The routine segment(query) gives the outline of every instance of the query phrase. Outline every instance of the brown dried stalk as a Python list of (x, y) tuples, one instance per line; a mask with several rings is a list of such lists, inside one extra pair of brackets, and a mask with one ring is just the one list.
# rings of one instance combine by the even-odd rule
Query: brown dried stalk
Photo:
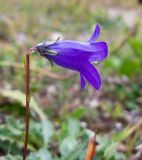
[(95, 135), (89, 139), (89, 142), (87, 148), (85, 160), (93, 160), (93, 156), (94, 158), (96, 154), (96, 139)]
[(28, 50), (26, 56), (25, 68), (26, 72), (26, 77), (25, 81), (26, 89), (26, 117), (25, 124), (26, 122), (25, 135), (25, 139), (23, 151), (23, 160), (26, 160), (27, 152), (28, 139), (29, 127), (29, 111), (30, 95), (30, 50)]
[(30, 99), (30, 53), (35, 52), (36, 48), (32, 47), (34, 48), (29, 49), (26, 54), (25, 68), (26, 72), (25, 87), (26, 85), (26, 117), (25, 122), (26, 126), (25, 131), (25, 138), (23, 152), (23, 160), (26, 160), (27, 154), (28, 137), (29, 131), (29, 121), (30, 113), (29, 109)]

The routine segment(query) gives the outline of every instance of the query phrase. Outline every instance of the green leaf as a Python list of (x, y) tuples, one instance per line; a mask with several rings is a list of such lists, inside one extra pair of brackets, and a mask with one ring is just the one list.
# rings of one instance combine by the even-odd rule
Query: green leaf
[(114, 154), (115, 160), (126, 160), (126, 156), (124, 154), (117, 152)]
[(59, 147), (60, 151), (62, 156), (65, 157), (71, 152), (72, 152), (74, 148), (75, 148), (77, 144), (77, 140), (73, 137), (69, 136), (70, 137), (66, 137), (61, 143)]
[(139, 65), (137, 61), (135, 60), (137, 59), (133, 59), (129, 57), (130, 58), (127, 58), (123, 59), (120, 69), (121, 74), (124, 74), (130, 76), (134, 74), (135, 73), (137, 73), (135, 72), (139, 69)]
[(45, 120), (41, 122), (42, 128), (42, 134), (44, 141), (44, 145), (45, 145), (49, 142), (50, 138), (53, 134), (54, 133), (54, 129), (52, 124), (49, 120)]
[[(14, 117), (6, 117), (6, 123), (0, 125), (0, 148), (7, 152), (8, 151), (6, 150), (10, 150), (8, 152), (13, 153), (19, 153), (19, 148), (21, 148), (22, 147), (24, 142), (23, 141), (23, 132), (25, 125), (18, 120), (13, 118)], [(28, 149), (34, 151), (35, 149), (29, 142), (28, 147)]]
[[(11, 98), (11, 99), (16, 101), (20, 103), (24, 106), (25, 106), (25, 94), (18, 90), (0, 90), (0, 95), (7, 98)], [(32, 97), (30, 101), (30, 108), (34, 110), (32, 111), (35, 111), (38, 116), (39, 116), (41, 120), (45, 120), (46, 118), (45, 114), (44, 113), (40, 108), (36, 102), (33, 97)]]
[(142, 43), (141, 39), (137, 38), (131, 38), (129, 41), (129, 43), (134, 52), (138, 55), (140, 55), (138, 56), (142, 58), (141, 49), (142, 51)]
[(108, 160), (113, 157), (114, 157), (114, 153), (117, 151), (118, 143), (112, 142), (114, 143), (112, 143), (108, 146), (107, 147), (104, 152), (104, 156), (106, 159), (107, 160)]
[(0, 160), (21, 160), (23, 158), (20, 156), (15, 156), (11, 155), (8, 155), (0, 157)]
[(41, 122), (37, 122), (31, 121), (30, 124), (29, 137), (29, 141), (39, 147), (43, 147), (47, 146), (48, 143), (50, 139), (54, 132), (54, 129), (52, 123), (48, 120), (46, 120)]
[(79, 107), (80, 108), (76, 108), (71, 114), (71, 117), (73, 118), (77, 118), (75, 119), (79, 118), (78, 119), (84, 116), (84, 114), (89, 110), (87, 108)]
[(22, 134), (23, 125), (19, 123), (21, 122), (17, 121), (12, 117), (6, 117), (6, 124), (1, 124), (0, 127), (0, 140), (4, 141), (7, 140), (11, 141), (11, 142), (15, 141), (16, 137), (17, 137), (18, 140), (18, 136), (20, 138)]
[(68, 129), (69, 135), (75, 137), (79, 135), (80, 131), (80, 124), (78, 120), (74, 119), (69, 119), (68, 124)]
[(137, 125), (135, 125), (131, 127), (129, 126), (125, 128), (120, 132), (115, 134), (113, 137), (114, 140), (118, 142), (125, 140), (129, 135), (130, 137), (130, 133), (131, 135), (133, 131), (134, 133), (134, 131), (137, 127)]
[(83, 141), (83, 142), (77, 145), (75, 146), (77, 147), (74, 147), (73, 151), (70, 152), (67, 156), (63, 157), (61, 157), (61, 160), (80, 160), (84, 159), (86, 151), (87, 142), (85, 141)]
[(45, 148), (44, 148), (40, 149), (40, 150), (36, 152), (30, 153), (30, 155), (29, 155), (27, 160), (53, 160), (52, 157), (51, 153)]

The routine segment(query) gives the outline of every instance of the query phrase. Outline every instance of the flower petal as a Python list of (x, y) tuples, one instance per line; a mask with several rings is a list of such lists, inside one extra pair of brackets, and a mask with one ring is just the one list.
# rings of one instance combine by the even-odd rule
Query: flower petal
[(93, 34), (89, 40), (88, 42), (90, 43), (94, 43), (100, 35), (100, 27), (98, 23), (95, 28), (95, 30)]
[(96, 61), (101, 61), (105, 59), (106, 57), (107, 59), (108, 53), (108, 47), (106, 42), (97, 42), (91, 45), (95, 46), (94, 47), (96, 51), (92, 53), (89, 57), (89, 61), (91, 62)]
[[(87, 42), (83, 42), (68, 40), (62, 40), (64, 41), (60, 41), (54, 44), (49, 46), (50, 49), (56, 49), (54, 50), (59, 49), (63, 49), (61, 48), (68, 49), (73, 49), (80, 50), (84, 51), (91, 52), (93, 48), (92, 49), (93, 45), (89, 45), (91, 44)], [(48, 48), (48, 45), (47, 46)]]
[(108, 47), (106, 42), (97, 42), (92, 44), (86, 43), (82, 44), (78, 42), (63, 41), (63, 42), (59, 43), (61, 44), (57, 44), (49, 47), (51, 48), (49, 49), (56, 51), (61, 57), (61, 55), (65, 56), (74, 57), (79, 57), (80, 60), (86, 59), (92, 62), (95, 61), (101, 61), (105, 59), (107, 57), (108, 53)]
[(80, 74), (80, 79), (81, 89), (84, 89), (86, 85), (86, 82), (84, 77)]
[(101, 78), (98, 71), (97, 70), (93, 65), (88, 62), (88, 63), (85, 64), (81, 71), (80, 71), (83, 76), (84, 76), (86, 80), (88, 80), (89, 83), (97, 90), (99, 90), (101, 86)]

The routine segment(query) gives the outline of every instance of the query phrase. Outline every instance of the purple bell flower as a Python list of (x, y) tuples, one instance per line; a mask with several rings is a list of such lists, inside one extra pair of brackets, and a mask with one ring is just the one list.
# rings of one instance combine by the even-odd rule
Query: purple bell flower
[(35, 47), (40, 54), (42, 56), (50, 60), (50, 61), (53, 65), (53, 62), (62, 67), (77, 71), (81, 74), (80, 75), (81, 88), (84, 89), (87, 81), (97, 90), (99, 90), (101, 86), (101, 79), (100, 75), (98, 71), (92, 64), (94, 62), (99, 62), (103, 60), (107, 57), (108, 53), (108, 48), (107, 43), (103, 41), (101, 42), (96, 42), (96, 41), (100, 34), (100, 26), (97, 24), (94, 32), (90, 39), (86, 42), (82, 42), (67, 40), (59, 41), (59, 39), (57, 39), (54, 43), (46, 42), (40, 43), (35, 46)]

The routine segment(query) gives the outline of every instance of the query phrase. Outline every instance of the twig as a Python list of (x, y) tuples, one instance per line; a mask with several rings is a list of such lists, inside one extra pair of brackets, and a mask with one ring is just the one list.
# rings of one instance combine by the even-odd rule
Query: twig
[(92, 160), (93, 158), (94, 156), (95, 158), (96, 152), (96, 137), (94, 134), (93, 137), (90, 137), (89, 142), (87, 148), (85, 160)]
[(25, 71), (26, 69), (26, 85), (25, 83), (26, 87), (26, 124), (25, 135), (25, 139), (23, 151), (23, 160), (26, 160), (27, 152), (28, 137), (29, 129), (29, 110), (30, 96), (30, 56), (29, 51), (27, 51), (26, 58)]

